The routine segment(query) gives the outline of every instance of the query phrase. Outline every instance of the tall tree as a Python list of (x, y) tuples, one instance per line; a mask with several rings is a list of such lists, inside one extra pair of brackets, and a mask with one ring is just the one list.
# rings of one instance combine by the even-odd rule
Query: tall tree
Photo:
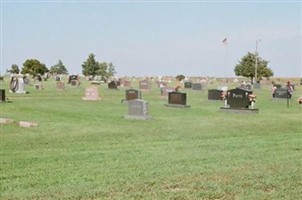
[(68, 74), (68, 72), (66, 68), (61, 60), (59, 60), (58, 63), (51, 67), (49, 72), (52, 74)]
[(114, 67), (113, 63), (110, 62), (108, 65), (108, 69), (107, 73), (109, 77), (111, 76), (115, 76), (113, 75), (116, 74), (115, 65)]
[(38, 74), (43, 75), (49, 71), (45, 65), (36, 59), (28, 59), (23, 63), (23, 67), (21, 73), (23, 74), (27, 74), (27, 73), (33, 76), (34, 77)]
[(86, 76), (90, 76), (94, 77), (94, 76), (98, 75), (98, 74), (100, 70), (99, 64), (95, 59), (95, 55), (91, 53), (92, 54), (89, 54), (87, 59), (86, 60), (82, 65), (82, 74)]
[(83, 75), (87, 76), (91, 76), (93, 77), (99, 75), (97, 76), (101, 76), (101, 79), (106, 81), (107, 80), (116, 73), (115, 68), (115, 67), (111, 62), (108, 64), (105, 62), (100, 62), (96, 61), (95, 56), (93, 53), (89, 54), (87, 59), (82, 65), (82, 71)]
[[(253, 78), (255, 77), (255, 71), (256, 55), (252, 53), (248, 52), (248, 54), (242, 57), (238, 64), (235, 66), (234, 71), (236, 76), (240, 76), (247, 77), (251, 79), (251, 82), (253, 82)], [(273, 76), (273, 71), (269, 68), (267, 66), (269, 61), (267, 61), (258, 56), (257, 57), (257, 76), (260, 81), (262, 78), (263, 77), (269, 78), (269, 77)]]
[(17, 64), (13, 64), (11, 67), (11, 69), (7, 70), (8, 73), (15, 74), (19, 74), (20, 70), (18, 65)]

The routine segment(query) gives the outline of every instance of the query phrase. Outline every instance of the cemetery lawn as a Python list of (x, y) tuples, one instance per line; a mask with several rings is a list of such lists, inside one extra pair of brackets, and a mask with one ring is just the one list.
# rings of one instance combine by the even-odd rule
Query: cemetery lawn
[[(16, 120), (15, 124), (1, 124), (0, 133), (0, 199), (129, 199), (236, 199), (251, 200), (272, 199), (276, 200), (293, 199), (302, 199), (302, 109), (296, 101), (302, 94), (302, 87), (298, 85), (288, 108), (285, 100), (271, 100), (269, 85), (253, 92), (257, 95), (258, 114), (238, 114), (221, 112), (219, 108), (224, 105), (222, 101), (207, 101), (207, 91), (181, 90), (187, 93), (187, 103), (192, 108), (170, 108), (163, 105), (167, 100), (159, 97), (160, 92), (153, 83), (152, 91), (142, 93), (142, 98), (149, 102), (149, 113), (153, 119), (144, 121), (123, 119), (123, 115), (127, 114), (128, 107), (120, 101), (125, 98), (125, 89), (108, 90), (106, 84), (99, 86), (101, 101), (83, 101), (84, 89), (89, 83), (84, 80), (82, 86), (76, 88), (66, 85), (66, 91), (57, 91), (53, 79), (43, 82), (45, 90), (34, 90), (33, 86), (25, 87), (29, 94), (8, 94), (8, 81), (3, 83), (1, 87), (6, 89), (6, 95), (12, 103), (0, 103), (1, 118), (10, 118)], [(25, 128), (19, 127), (17, 123), (22, 120), (37, 122), (39, 127)], [(209, 89), (216, 88), (216, 85), (209, 85)]]

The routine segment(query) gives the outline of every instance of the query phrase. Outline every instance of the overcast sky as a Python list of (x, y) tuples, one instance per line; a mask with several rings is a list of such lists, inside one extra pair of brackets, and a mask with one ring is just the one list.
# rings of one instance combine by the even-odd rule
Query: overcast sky
[[(261, 39), (258, 45), (259, 55), (270, 62), (268, 66), (273, 70), (276, 77), (302, 77), (302, 1), (267, 1), (265, 3), (258, 1), (127, 1), (9, 1), (1, 0), (1, 75), (14, 64), (16, 64), (21, 68), (26, 59), (37, 59), (49, 68), (61, 59), (70, 73), (82, 73), (81, 66), (91, 52), (95, 55), (97, 60), (101, 62), (111, 62), (115, 65), (118, 76), (173, 75), (183, 74), (187, 76), (198, 76), (235, 77), (233, 69), (240, 59), (249, 52), (255, 52), (256, 46), (256, 40)], [(227, 37), (227, 46), (221, 42)]]

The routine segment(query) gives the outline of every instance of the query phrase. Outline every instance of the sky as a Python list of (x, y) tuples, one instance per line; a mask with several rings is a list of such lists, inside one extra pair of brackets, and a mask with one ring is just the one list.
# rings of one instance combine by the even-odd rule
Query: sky
[[(260, 57), (269, 61), (268, 67), (272, 69), (275, 77), (302, 77), (302, 1), (55, 1), (12, 1), (1, 0), (1, 75), (15, 63), (21, 68), (27, 59), (36, 59), (43, 63), (49, 68), (62, 60), (69, 73), (82, 74), (82, 65), (90, 53), (94, 54), (97, 61), (102, 62), (113, 62), (118, 77), (127, 76), (174, 76), (181, 74), (189, 76), (235, 77), (234, 68), (241, 58), (249, 52), (253, 53), (257, 50)], [(221, 42), (227, 37), (227, 45)]]

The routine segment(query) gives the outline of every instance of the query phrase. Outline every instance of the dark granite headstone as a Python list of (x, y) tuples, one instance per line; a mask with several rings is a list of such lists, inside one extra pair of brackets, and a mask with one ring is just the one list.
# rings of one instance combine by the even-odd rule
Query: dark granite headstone
[(108, 83), (108, 89), (117, 89), (117, 83), (114, 81), (112, 81)]
[(126, 101), (137, 99), (141, 99), (141, 91), (133, 89), (128, 89), (130, 90), (126, 90)]
[(289, 97), (288, 94), (289, 94), (287, 88), (278, 88), (275, 90), (274, 97), (275, 98), (287, 99)]
[(168, 95), (168, 103), (170, 104), (185, 105), (186, 105), (186, 93), (174, 92), (170, 92)]
[(0, 89), (0, 102), (5, 102), (5, 90), (4, 89)]
[(72, 81), (78, 80), (78, 75), (70, 75), (68, 79), (68, 84), (72, 84)]
[(208, 90), (208, 100), (222, 100), (222, 92), (224, 91), (216, 89), (215, 89), (212, 89)]
[(43, 86), (41, 82), (37, 83), (34, 85), (35, 90), (43, 90)]
[(192, 87), (192, 82), (185, 82), (184, 85), (185, 88), (187, 88), (191, 89)]
[(226, 97), (228, 105), (232, 108), (248, 108), (250, 104), (250, 102), (249, 95), (253, 93), (252, 92), (251, 90), (248, 90), (237, 88), (228, 91)]
[(200, 83), (193, 83), (192, 86), (192, 90), (202, 90), (202, 84)]
[(71, 80), (70, 82), (71, 86), (78, 86), (79, 85), (79, 81), (77, 80)]

